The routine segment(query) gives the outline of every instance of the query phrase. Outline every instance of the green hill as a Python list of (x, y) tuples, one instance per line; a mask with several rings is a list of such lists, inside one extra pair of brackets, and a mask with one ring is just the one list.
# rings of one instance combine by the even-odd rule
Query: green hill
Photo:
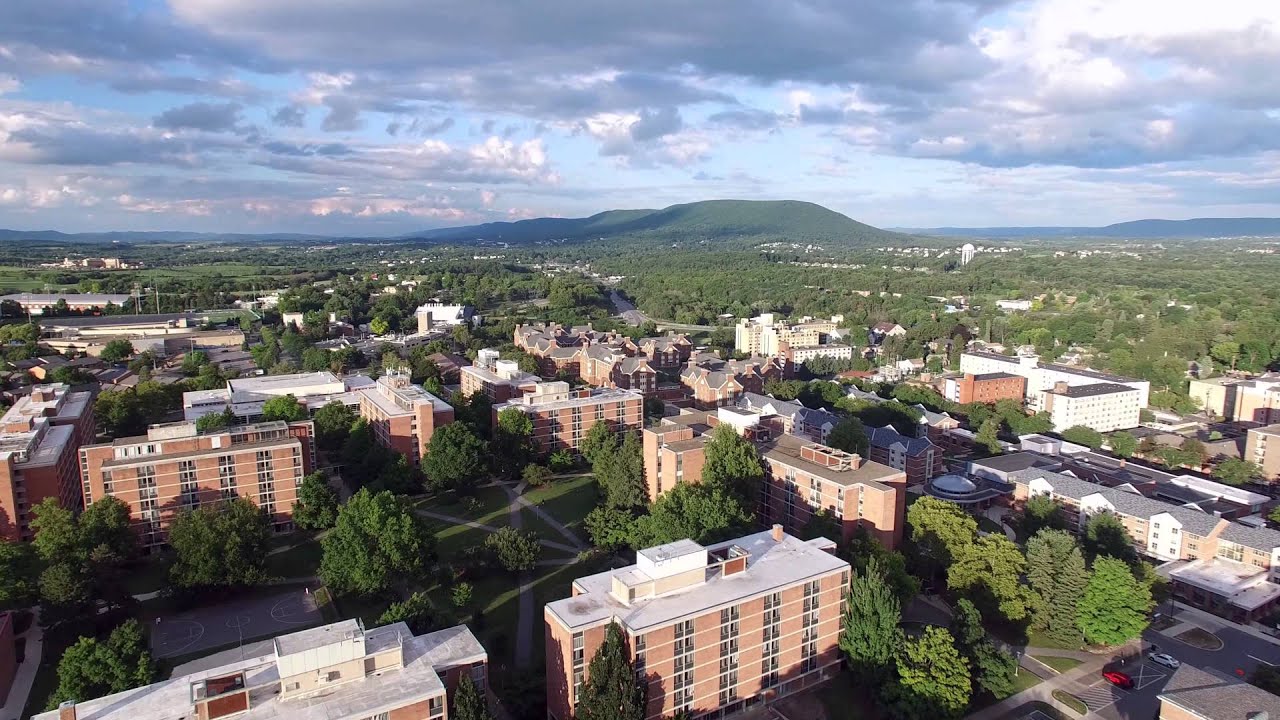
[(797, 201), (712, 200), (671, 206), (660, 210), (614, 210), (583, 218), (545, 218), (431, 230), (410, 237), (441, 241), (496, 241), (521, 244), (558, 240), (581, 241), (624, 236), (637, 240), (680, 241), (706, 241), (745, 238), (827, 243), (837, 246), (902, 243), (911, 240), (910, 236), (883, 230), (855, 221), (841, 214), (812, 203)]

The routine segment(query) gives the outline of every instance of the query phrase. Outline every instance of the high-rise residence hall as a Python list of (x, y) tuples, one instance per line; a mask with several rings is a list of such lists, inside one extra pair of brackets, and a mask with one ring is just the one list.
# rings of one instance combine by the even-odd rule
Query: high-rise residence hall
[(993, 403), (1003, 399), (1013, 399), (1020, 403), (1024, 401), (1026, 382), (1026, 377), (1006, 372), (993, 372), (974, 375), (970, 373), (958, 378), (945, 379), (943, 395), (948, 399), (959, 404), (966, 404), (974, 402), (985, 403)]
[[(1073, 366), (1041, 362), (1038, 356), (1031, 354), (1009, 356), (983, 351), (968, 351), (961, 354), (960, 371), (965, 374), (983, 375), (994, 373), (1006, 373), (1020, 376), (1026, 379), (1025, 400), (1027, 409), (1036, 412), (1049, 409), (1049, 393), (1058, 392), (1060, 382), (1071, 388), (1100, 384), (1115, 384), (1128, 386), (1137, 392), (1136, 399), (1139, 408), (1147, 408), (1150, 382)], [(1129, 400), (1124, 398), (1123, 403), (1128, 404)]]
[(647, 718), (665, 718), (687, 709), (694, 716), (736, 712), (806, 688), (839, 672), (839, 640), (844, 592), (849, 580), (850, 565), (834, 555), (835, 543), (825, 538), (803, 541), (775, 526), (770, 530), (705, 547), (688, 539), (639, 551), (634, 565), (581, 578), (572, 583), (572, 596), (547, 604), (544, 610), (548, 717), (558, 720), (572, 719), (591, 663), (611, 622), (619, 625), (626, 640), (626, 651), (647, 691)]
[(168, 524), (178, 511), (238, 496), (247, 498), (268, 511), (276, 532), (292, 530), (291, 515), (302, 479), (314, 466), (313, 422), (272, 421), (200, 433), (194, 423), (185, 422), (152, 426), (145, 436), (121, 438), (109, 443), (85, 446), (80, 449), (80, 466), (83, 482), (84, 505), (111, 494), (129, 505), (132, 523), (146, 548), (159, 547), (166, 542)]
[(1243, 459), (1259, 466), (1262, 470), (1263, 477), (1273, 483), (1280, 479), (1280, 424), (1252, 428), (1247, 431), (1247, 438), (1245, 451)]
[(102, 697), (64, 702), (58, 709), (33, 716), (42, 720), (213, 720), (233, 716), (240, 720), (449, 720), (449, 699), (463, 673), (471, 676), (483, 693), (486, 683), (487, 653), (465, 625), (415, 636), (403, 621), (367, 631), (354, 619), (276, 637), (268, 653)]
[(406, 455), (413, 466), (417, 467), (426, 453), (429, 442), (436, 429), (454, 421), (454, 410), (447, 402), (411, 382), (407, 370), (393, 370), (379, 378), (373, 386), (359, 390), (361, 416), (369, 422), (380, 445)]
[(640, 393), (616, 388), (572, 389), (566, 382), (547, 382), (538, 384), (532, 392), (509, 402), (493, 406), (493, 421), (496, 427), (498, 413), (507, 408), (515, 408), (529, 416), (533, 424), (533, 442), (539, 452), (545, 454), (561, 450), (577, 451), (581, 441), (596, 423), (607, 421), (618, 434), (638, 431), (643, 425), (643, 397)]
[(15, 540), (32, 538), (30, 509), (46, 498), (55, 497), (65, 507), (78, 509), (80, 502), (77, 451), (82, 444), (93, 440), (94, 426), (90, 392), (71, 392), (66, 384), (33, 385), (29, 394), (18, 399), (0, 418), (0, 538)]

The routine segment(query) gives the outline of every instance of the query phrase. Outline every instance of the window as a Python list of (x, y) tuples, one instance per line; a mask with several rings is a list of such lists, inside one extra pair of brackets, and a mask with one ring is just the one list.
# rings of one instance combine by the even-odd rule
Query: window
[(430, 718), (442, 717), (444, 713), (444, 696), (436, 696), (428, 699), (428, 713)]

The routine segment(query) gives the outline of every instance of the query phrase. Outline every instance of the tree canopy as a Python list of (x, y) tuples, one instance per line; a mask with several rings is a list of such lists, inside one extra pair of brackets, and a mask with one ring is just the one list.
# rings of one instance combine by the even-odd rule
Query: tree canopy
[(293, 521), (300, 528), (310, 530), (320, 530), (332, 527), (336, 521), (339, 503), (338, 496), (330, 486), (324, 472), (317, 471), (305, 477), (298, 491), (298, 499), (293, 508)]
[(1147, 614), (1153, 605), (1149, 588), (1137, 580), (1127, 564), (1113, 557), (1100, 556), (1095, 560), (1086, 590), (1078, 605), (1079, 626), (1088, 642), (1105, 645), (1118, 645), (1139, 636), (1148, 624)]
[(103, 642), (90, 637), (82, 637), (64, 652), (58, 663), (58, 685), (45, 709), (54, 711), (62, 701), (91, 699), (141, 686), (152, 682), (156, 675), (157, 669), (148, 651), (143, 629), (139, 622), (131, 619), (115, 628)]
[(435, 552), (435, 538), (426, 525), (412, 510), (406, 501), (386, 491), (375, 494), (363, 488), (341, 506), (335, 526), (322, 541), (323, 553), (319, 575), (335, 591), (370, 595), (387, 590), (399, 580), (420, 577), (433, 560)]
[(264, 419), (270, 421), (298, 421), (307, 419), (308, 415), (307, 408), (298, 401), (296, 397), (291, 394), (269, 398), (263, 404), (261, 413)]
[(1047, 636), (1068, 647), (1079, 642), (1081, 637), (1078, 619), (1077, 607), (1088, 585), (1089, 577), (1084, 558), (1074, 537), (1062, 530), (1045, 528), (1029, 539), (1026, 546), (1028, 582), (1039, 599), (1034, 616), (1034, 625), (1042, 630)]
[(705, 457), (702, 473), (702, 482), (720, 486), (745, 504), (754, 502), (758, 483), (765, 475), (755, 445), (742, 437), (729, 425), (719, 425), (712, 431), (711, 436), (705, 446)]
[(903, 643), (903, 636), (899, 624), (901, 620), (901, 606), (892, 589), (886, 583), (878, 561), (871, 557), (864, 572), (853, 574), (847, 594), (839, 645), (856, 676), (871, 687), (891, 676), (894, 661)]
[(422, 462), (422, 468), (431, 487), (436, 490), (454, 490), (465, 494), (471, 492), (480, 478), (484, 477), (488, 464), (486, 443), (467, 425), (458, 421), (436, 429), (428, 443), (427, 453)]
[(646, 716), (646, 692), (637, 680), (635, 669), (628, 656), (622, 631), (616, 623), (611, 623), (606, 630), (604, 641), (590, 660), (575, 715), (578, 720), (643, 720)]
[(172, 520), (169, 531), (169, 543), (175, 551), (175, 560), (170, 569), (170, 580), (179, 587), (250, 586), (266, 581), (265, 562), (270, 545), (271, 529), (267, 513), (247, 498), (237, 498), (227, 501), (180, 512)]
[(972, 688), (970, 672), (967, 664), (958, 651), (951, 633), (945, 628), (928, 626), (919, 638), (907, 641), (897, 659), (898, 679), (889, 687), (888, 692), (895, 715), (906, 720), (950, 720), (960, 717), (968, 705)]

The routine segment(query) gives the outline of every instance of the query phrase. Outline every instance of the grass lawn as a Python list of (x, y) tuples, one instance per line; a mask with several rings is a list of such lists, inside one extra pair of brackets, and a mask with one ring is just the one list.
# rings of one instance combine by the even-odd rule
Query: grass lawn
[(978, 516), (977, 519), (978, 529), (981, 531), (999, 535), (1003, 535), (1004, 533), (1002, 526), (989, 518), (985, 516)]
[(476, 493), (469, 497), (459, 497), (451, 493), (424, 498), (416, 504), (418, 508), (452, 516), (479, 523), (500, 527), (509, 524), (507, 509), (509, 504), (509, 499), (503, 488), (495, 486), (478, 488)]
[[(490, 533), (463, 525), (452, 525), (441, 522), (431, 521), (432, 527), (436, 534), (437, 544), (437, 552), (442, 561), (449, 562), (467, 548), (474, 546), (481, 546)], [(510, 523), (501, 523), (504, 527)]]
[(1017, 694), (1038, 685), (1043, 680), (1031, 672), (1020, 669), (1014, 680), (1014, 689), (1012, 694)]
[(1060, 674), (1075, 668), (1082, 664), (1081, 661), (1073, 658), (1045, 655), (1033, 655), (1034, 659), (1053, 669)]
[(1062, 690), (1053, 690), (1052, 696), (1082, 716), (1088, 712), (1088, 707), (1082, 700)]
[[(595, 508), (598, 501), (598, 487), (594, 476), (580, 476), (557, 481), (542, 487), (526, 491), (524, 497), (531, 503), (537, 505), (572, 531), (580, 540), (587, 541), (587, 534), (582, 520)], [(532, 525), (527, 520), (534, 513), (526, 513), (526, 523), (532, 529), (540, 533), (539, 526), (550, 532), (547, 539), (562, 540), (562, 536), (535, 516)]]
[(322, 547), (318, 541), (311, 539), (287, 550), (268, 555), (266, 559), (265, 569), (268, 575), (274, 577), (290, 578), (307, 577), (317, 574), (322, 556)]

